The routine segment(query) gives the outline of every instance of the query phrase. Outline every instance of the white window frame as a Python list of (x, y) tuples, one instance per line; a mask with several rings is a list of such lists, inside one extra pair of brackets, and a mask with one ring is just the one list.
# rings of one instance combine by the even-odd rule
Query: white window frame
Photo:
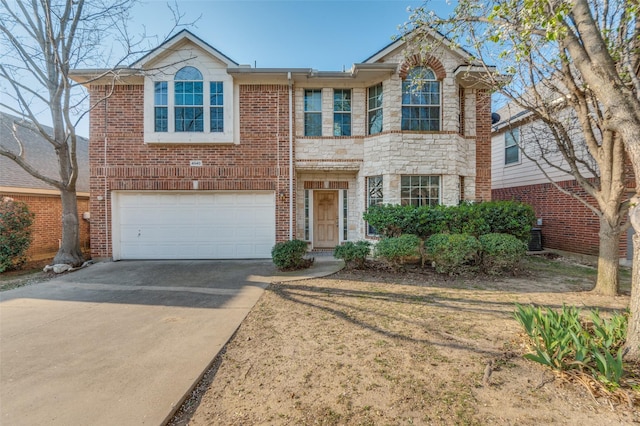
[[(438, 175), (418, 174), (413, 174), (409, 175), (400, 175), (400, 201), (401, 205), (413, 205), (412, 200), (418, 198), (411, 197), (411, 193), (408, 199), (404, 198), (402, 194), (404, 186), (403, 183), (404, 178), (421, 178), (428, 177), (431, 182), (431, 178), (438, 178), (438, 196), (436, 205), (442, 204), (442, 176)], [(421, 189), (423, 188), (427, 189), (431, 187), (431, 185), (423, 186), (421, 184), (417, 187)], [(433, 198), (428, 195), (425, 199), (432, 200)], [(415, 187), (410, 184), (409, 191)], [(421, 206), (426, 204), (418, 204)], [(406, 199), (409, 202), (405, 202)], [(427, 205), (431, 205), (430, 203)]]
[[(429, 67), (413, 67), (410, 71), (406, 78), (402, 83), (401, 127), (402, 131), (423, 132), (440, 132), (442, 129), (442, 82), (437, 79), (435, 71)], [(405, 111), (409, 110), (426, 111), (430, 112), (436, 108), (438, 113), (437, 129), (405, 129), (404, 126), (405, 121), (420, 123), (421, 121), (409, 117), (405, 117)], [(438, 103), (410, 103), (414, 96), (411, 96), (412, 85), (420, 94), (430, 96), (436, 93), (423, 90), (425, 88), (419, 86), (432, 83), (437, 83), (438, 87), (437, 97), (438, 95)], [(419, 75), (421, 69), (431, 73), (429, 77)], [(415, 77), (422, 81), (416, 84), (413, 83), (414, 73), (419, 73)], [(407, 89), (409, 92), (409, 102), (405, 103), (405, 96)]]
[[(166, 68), (160, 73), (146, 75), (144, 81), (144, 142), (151, 144), (228, 144), (239, 143), (236, 137), (236, 123), (234, 119), (237, 99), (233, 79), (224, 69), (216, 69), (209, 66), (205, 63), (200, 64), (188, 61), (177, 66)], [(203, 97), (204, 101), (203, 110), (204, 132), (175, 132), (175, 73), (185, 66), (192, 66), (198, 69), (203, 74)], [(223, 88), (224, 132), (210, 132), (210, 82), (222, 82)], [(168, 132), (155, 132), (155, 82), (166, 81), (168, 92), (167, 112)]]
[[(384, 130), (384, 86), (382, 82), (369, 87), (368, 87), (366, 92), (367, 98), (367, 108), (366, 123), (367, 135), (376, 135), (382, 133)], [(380, 110), (382, 123), (379, 131), (374, 133), (371, 132), (371, 123), (370, 118), (372, 113), (376, 112)], [(371, 103), (371, 99), (372, 99), (370, 91), (376, 87), (380, 87), (381, 93), (380, 91), (381, 98), (380, 105), (372, 108)]]
[[(384, 205), (384, 175), (376, 175), (374, 176), (367, 176), (366, 179), (366, 209), (373, 205)], [(380, 178), (380, 185), (382, 196), (379, 201), (374, 204), (372, 202), (370, 181), (375, 178), (376, 179)], [(365, 222), (366, 228), (366, 235), (376, 237), (380, 234), (369, 232), (374, 228), (370, 226), (368, 222)]]
[[(504, 165), (509, 166), (519, 164), (521, 163), (521, 159), (519, 146), (520, 138), (520, 129), (517, 127), (512, 129), (507, 130), (504, 135), (505, 142), (504, 147)], [(508, 161), (507, 156), (507, 151), (514, 148), (517, 154), (517, 158), (512, 161)]]

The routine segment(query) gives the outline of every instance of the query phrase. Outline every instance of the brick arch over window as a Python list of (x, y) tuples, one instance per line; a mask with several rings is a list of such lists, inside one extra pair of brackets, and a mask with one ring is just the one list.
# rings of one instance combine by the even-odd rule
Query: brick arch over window
[(437, 80), (442, 80), (446, 77), (446, 73), (444, 67), (440, 61), (436, 58), (432, 56), (423, 59), (421, 55), (417, 54), (406, 59), (403, 63), (400, 68), (399, 75), (402, 79), (405, 79), (408, 73), (412, 68), (418, 66), (429, 67), (435, 72)]

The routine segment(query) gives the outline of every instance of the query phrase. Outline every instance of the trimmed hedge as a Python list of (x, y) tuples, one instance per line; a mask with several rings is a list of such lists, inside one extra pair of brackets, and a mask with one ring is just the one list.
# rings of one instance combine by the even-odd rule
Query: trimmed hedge
[(425, 249), (427, 258), (431, 260), (435, 269), (438, 273), (457, 274), (465, 272), (477, 270), (477, 266), (480, 258), (481, 245), (477, 238), (468, 234), (435, 234), (428, 239), (425, 243)]
[(488, 274), (495, 275), (499, 275), (506, 271), (515, 269), (526, 253), (527, 245), (513, 235), (497, 233), (491, 233), (479, 237), (479, 241), (482, 247), (482, 266), (484, 271)]
[(35, 215), (30, 212), (26, 203), (6, 197), (0, 200), (0, 273), (7, 270), (20, 268), (26, 261), (26, 252), (31, 243), (31, 228)]
[(271, 254), (273, 262), (279, 270), (288, 270), (303, 269), (310, 266), (313, 261), (310, 259), (303, 258), (307, 251), (307, 242), (300, 240), (292, 240), (278, 243), (272, 248)]
[(420, 249), (422, 242), (418, 236), (410, 234), (406, 234), (396, 237), (389, 237), (381, 239), (376, 245), (375, 250), (376, 257), (381, 257), (392, 265), (397, 268), (399, 267), (408, 261), (422, 258)]
[(477, 237), (490, 233), (504, 233), (512, 235), (524, 242), (528, 241), (530, 237), (530, 231), (535, 219), (535, 214), (531, 206), (523, 203), (512, 201), (493, 201), (481, 203), (463, 203), (457, 206), (447, 206), (441, 205), (433, 207), (425, 206), (418, 207), (414, 206), (386, 205), (371, 206), (363, 216), (366, 221), (383, 237), (395, 237), (405, 234), (413, 234), (425, 240), (432, 235), (441, 233), (462, 234), (469, 234)]
[(333, 254), (335, 258), (344, 260), (347, 267), (364, 268), (367, 256), (370, 254), (371, 246), (371, 242), (364, 240), (354, 242), (348, 241), (340, 245), (336, 246)]

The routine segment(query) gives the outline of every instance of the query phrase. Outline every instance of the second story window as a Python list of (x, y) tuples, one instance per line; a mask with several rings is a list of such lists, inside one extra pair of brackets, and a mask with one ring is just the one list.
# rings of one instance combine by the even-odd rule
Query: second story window
[(210, 82), (210, 132), (224, 132), (224, 110), (223, 87), (223, 83), (219, 81), (215, 82)]
[(381, 132), (383, 127), (383, 88), (382, 83), (379, 84), (368, 89), (368, 134), (371, 135), (376, 134)]
[(351, 90), (347, 89), (334, 89), (334, 96), (333, 106), (334, 110), (334, 136), (351, 136)]
[(505, 165), (514, 164), (519, 162), (519, 148), (518, 144), (519, 136), (519, 128), (515, 128), (510, 130), (505, 133)]
[(168, 85), (166, 81), (154, 82), (154, 128), (155, 132), (168, 132)]
[(406, 78), (402, 84), (402, 130), (421, 131), (440, 131), (440, 83), (432, 69), (424, 67), (416, 67), (411, 69)]
[(174, 85), (175, 89), (174, 95), (175, 103), (175, 132), (204, 132), (203, 97), (203, 80), (202, 75), (199, 70), (190, 66), (188, 66), (181, 69), (176, 73)]
[(314, 89), (310, 90), (305, 90), (304, 95), (304, 136), (322, 136), (322, 91), (319, 89)]

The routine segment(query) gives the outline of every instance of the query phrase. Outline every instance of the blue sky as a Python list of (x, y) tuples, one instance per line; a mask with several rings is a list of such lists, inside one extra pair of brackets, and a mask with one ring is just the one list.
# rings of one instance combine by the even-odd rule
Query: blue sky
[[(261, 67), (290, 67), (313, 68), (326, 71), (342, 70), (343, 66), (348, 68), (354, 63), (360, 62), (390, 43), (393, 35), (398, 34), (398, 27), (409, 19), (408, 7), (419, 7), (423, 1), (393, 0), (320, 0), (316, 1), (294, 0), (285, 1), (265, 0), (252, 1), (246, 0), (224, 1), (220, 0), (198, 1), (180, 0), (178, 4), (186, 23), (201, 17), (188, 29), (238, 63)], [(170, 27), (172, 16), (164, 1), (147, 1), (133, 12), (134, 17), (130, 30), (140, 31), (145, 27), (147, 34), (165, 36)], [(446, 15), (452, 7), (443, 0), (433, 0), (430, 4), (440, 15)]]
[[(397, 0), (227, 0), (176, 0), (183, 23), (194, 23), (186, 28), (236, 62), (262, 68), (312, 68), (323, 71), (340, 71), (344, 68), (349, 69), (353, 63), (361, 62), (393, 41), (392, 37), (399, 34), (399, 26), (408, 21), (409, 17), (408, 7), (415, 8), (423, 5), (424, 1)], [(166, 0), (144, 0), (131, 11), (131, 20), (128, 27), (129, 34), (152, 36), (149, 47), (154, 48), (167, 37), (173, 26), (173, 15)], [(457, 1), (430, 0), (429, 5), (439, 16), (447, 16)], [(88, 137), (88, 116), (77, 127), (77, 134)], [(38, 119), (45, 125), (51, 124), (44, 105)], [(105, 47), (112, 46), (117, 51), (117, 43), (104, 39)], [(112, 66), (112, 63), (94, 65), (98, 67)], [(137, 57), (124, 62), (132, 63)]]

